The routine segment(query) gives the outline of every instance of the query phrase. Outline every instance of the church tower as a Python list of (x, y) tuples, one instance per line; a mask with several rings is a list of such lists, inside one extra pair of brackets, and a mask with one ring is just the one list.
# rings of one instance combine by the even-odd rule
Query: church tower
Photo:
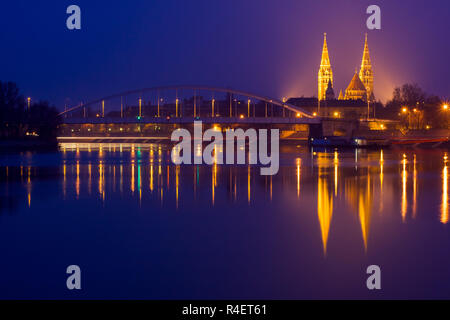
[(326, 91), (328, 87), (330, 81), (333, 88), (333, 75), (330, 61), (328, 51), (326, 37), (326, 33), (324, 33), (324, 41), (321, 61), (320, 68), (318, 74), (318, 100), (326, 100)]
[(373, 86), (374, 78), (368, 46), (367, 34), (366, 32), (365, 38), (365, 42), (363, 55), (360, 72), (359, 73), (359, 77), (366, 88), (369, 99), (372, 100), (374, 99), (373, 90)]

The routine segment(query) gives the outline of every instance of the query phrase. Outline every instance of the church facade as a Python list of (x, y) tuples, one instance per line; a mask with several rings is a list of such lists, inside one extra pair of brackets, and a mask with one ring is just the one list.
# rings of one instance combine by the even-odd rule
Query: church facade
[[(374, 101), (374, 76), (369, 52), (367, 34), (366, 34), (362, 61), (359, 73), (358, 73), (357, 69), (345, 92), (345, 97), (342, 93), (341, 89), (338, 100), (353, 100)], [(318, 76), (318, 97), (319, 101), (330, 100), (334, 100), (334, 86), (333, 73), (327, 43), (326, 33), (325, 32), (321, 61)]]
[(350, 82), (345, 90), (339, 90), (338, 96), (334, 90), (334, 76), (327, 43), (327, 35), (324, 33), (323, 47), (320, 66), (318, 74), (318, 96), (308, 98), (302, 97), (294, 98), (290, 98), (287, 102), (302, 108), (306, 110), (315, 116), (327, 118), (361, 119), (371, 117), (374, 113), (377, 104), (374, 97), (374, 77), (369, 50), (367, 34), (366, 33), (362, 60), (360, 69), (355, 71)]

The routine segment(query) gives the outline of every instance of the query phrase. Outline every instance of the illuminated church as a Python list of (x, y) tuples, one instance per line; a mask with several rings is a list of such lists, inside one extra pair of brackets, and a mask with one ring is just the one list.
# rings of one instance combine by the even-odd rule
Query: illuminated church
[[(353, 100), (374, 101), (373, 86), (374, 78), (368, 46), (367, 34), (366, 34), (362, 61), (359, 75), (356, 69), (354, 75), (345, 91), (345, 97), (340, 90), (338, 100)], [(328, 51), (327, 41), (325, 32), (324, 37), (324, 41), (320, 66), (318, 74), (318, 100), (335, 100), (333, 86), (334, 83), (333, 78), (333, 73)]]

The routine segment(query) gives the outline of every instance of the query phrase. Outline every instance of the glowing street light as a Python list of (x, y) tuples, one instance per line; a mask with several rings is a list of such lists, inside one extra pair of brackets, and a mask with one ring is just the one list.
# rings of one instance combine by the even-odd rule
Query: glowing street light
[(449, 107), (448, 104), (444, 104), (443, 107), (444, 110), (448, 110)]
[(402, 108), (402, 113), (407, 113), (408, 109), (405, 107)]
[(29, 97), (28, 96), (27, 101), (28, 110), (30, 110), (31, 101), (31, 97)]

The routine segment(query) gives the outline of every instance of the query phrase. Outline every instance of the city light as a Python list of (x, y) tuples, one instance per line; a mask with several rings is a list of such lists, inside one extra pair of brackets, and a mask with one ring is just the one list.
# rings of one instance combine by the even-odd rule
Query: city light
[(296, 115), (297, 118), (300, 118), (301, 116), (300, 112), (299, 114), (298, 112)]
[(316, 117), (317, 115), (317, 113), (315, 112), (313, 112), (313, 116)]
[(403, 107), (402, 110), (403, 113), (407, 113), (408, 109), (405, 107)]
[(448, 110), (449, 107), (448, 104), (444, 104), (443, 107), (444, 110)]
[(338, 112), (334, 112), (334, 117), (338, 117), (339, 115), (339, 113)]
[(242, 113), (240, 116), (240, 119), (243, 119), (244, 117), (244, 115)]

